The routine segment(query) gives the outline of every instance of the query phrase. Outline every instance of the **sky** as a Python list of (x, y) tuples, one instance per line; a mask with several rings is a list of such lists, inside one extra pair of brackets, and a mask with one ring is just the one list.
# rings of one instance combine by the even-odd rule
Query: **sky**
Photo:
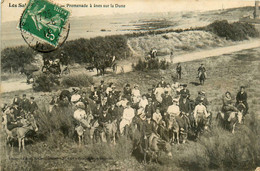
[[(220, 9), (224, 8), (224, 9), (228, 8), (248, 6), (254, 6), (255, 1), (249, 0), (52, 0), (52, 2), (63, 5), (70, 4), (85, 4), (89, 5), (99, 4), (103, 5), (106, 4), (114, 4), (125, 5), (125, 8), (85, 8), (79, 7), (75, 8), (67, 8), (71, 13), (71, 17), (82, 16), (99, 15), (103, 14), (104, 15), (110, 15), (112, 14), (117, 15), (131, 13), (138, 13), (142, 12), (146, 13), (157, 12), (168, 12), (191, 11), (203, 11)], [(8, 6), (14, 4), (18, 5), (19, 3), (23, 4), (29, 1), (27, 0), (4, 0), (1, 7), (1, 12), (2, 22), (12, 21), (16, 21), (18, 22), (21, 15), (24, 9), (23, 7), (10, 7)]]

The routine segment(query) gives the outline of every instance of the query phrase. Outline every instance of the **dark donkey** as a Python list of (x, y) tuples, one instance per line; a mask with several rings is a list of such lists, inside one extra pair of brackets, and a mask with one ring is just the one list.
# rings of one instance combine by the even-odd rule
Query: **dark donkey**
[(206, 77), (205, 72), (201, 72), (199, 77), (200, 83), (200, 85), (204, 85), (204, 84)]

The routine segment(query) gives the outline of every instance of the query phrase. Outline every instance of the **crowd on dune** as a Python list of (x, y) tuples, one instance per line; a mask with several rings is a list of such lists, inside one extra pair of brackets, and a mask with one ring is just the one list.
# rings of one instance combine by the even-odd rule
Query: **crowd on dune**
[[(71, 90), (64, 90), (57, 96), (53, 96), (49, 106), (49, 112), (51, 113), (57, 109), (72, 106), (74, 110), (73, 117), (77, 123), (76, 130), (80, 138), (83, 134), (85, 129), (90, 129), (90, 136), (93, 140), (94, 134), (98, 132), (101, 141), (111, 141), (111, 136), (115, 143), (115, 137), (124, 136), (131, 125), (136, 125), (137, 129), (142, 133), (144, 139), (149, 143), (149, 140), (155, 137), (171, 143), (180, 143), (180, 139), (184, 144), (187, 139), (187, 134), (189, 130), (194, 130), (197, 135), (205, 129), (209, 129), (211, 122), (212, 114), (208, 109), (209, 103), (206, 96), (206, 92), (200, 90), (195, 100), (190, 99), (190, 92), (187, 84), (180, 84), (175, 78), (172, 83), (167, 83), (164, 77), (161, 77), (161, 81), (157, 84), (148, 89), (148, 93), (142, 95), (138, 85), (125, 84), (121, 92), (112, 82), (107, 84), (102, 80), (98, 86), (92, 84), (88, 92), (82, 90), (76, 87)], [(37, 120), (39, 119), (37, 115), (39, 108), (33, 96), (28, 100), (25, 93), (21, 99), (17, 94), (11, 105), (5, 104), (2, 110), (6, 117), (6, 125), (9, 130), (25, 126), (19, 120), (28, 118), (28, 116), (33, 116)], [(242, 104), (244, 116), (247, 112), (248, 108), (247, 99), (247, 95), (245, 91), (245, 87), (242, 86), (236, 97), (236, 104), (234, 105), (230, 92), (227, 91), (223, 96), (223, 102), (222, 113), (224, 113), (223, 119), (227, 122), (231, 122), (232, 113), (241, 111), (239, 106)]]

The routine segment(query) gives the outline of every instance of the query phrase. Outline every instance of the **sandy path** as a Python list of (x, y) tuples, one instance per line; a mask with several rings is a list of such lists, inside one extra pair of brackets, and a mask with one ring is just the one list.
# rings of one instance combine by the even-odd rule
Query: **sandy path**
[[(174, 57), (173, 62), (174, 63), (191, 61), (210, 57), (219, 56), (225, 54), (229, 54), (234, 52), (238, 52), (238, 51), (260, 47), (260, 39), (256, 39), (249, 42), (247, 41), (239, 44), (226, 47), (221, 47), (209, 50), (202, 50), (204, 51), (195, 52), (179, 55)], [(17, 80), (13, 81), (9, 80), (10, 81), (3, 81), (1, 84), (1, 91), (4, 92), (10, 92), (20, 90), (26, 90), (31, 88), (31, 85), (27, 85), (24, 80)], [(119, 64), (117, 71), (117, 73), (127, 72), (131, 72), (132, 70), (132, 64), (130, 63), (128, 64)], [(165, 59), (170, 62), (170, 58), (168, 54), (168, 56), (161, 57)], [(87, 71), (83, 73), (85, 73), (89, 75), (93, 75), (93, 72), (87, 72)]]
[[(196, 52), (175, 56), (173, 60), (173, 63), (184, 62), (190, 61), (207, 58), (210, 57), (218, 56), (226, 54), (230, 54), (234, 52), (237, 52), (242, 50), (251, 49), (255, 48), (260, 47), (260, 40), (258, 39), (256, 39), (249, 42), (239, 44), (225, 47), (216, 48), (211, 50), (207, 50)], [(168, 61), (170, 61), (170, 57), (168, 56), (164, 58)]]
[(32, 88), (32, 87), (31, 83), (30, 85), (26, 83), (26, 79), (21, 79), (23, 80), (14, 80), (2, 81), (1, 84), (1, 92), (10, 92), (20, 90), (26, 90)]

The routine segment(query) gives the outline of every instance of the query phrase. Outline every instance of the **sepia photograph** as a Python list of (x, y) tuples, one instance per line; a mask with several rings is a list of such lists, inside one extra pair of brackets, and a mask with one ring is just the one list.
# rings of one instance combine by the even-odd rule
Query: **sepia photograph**
[(260, 1), (256, 0), (124, 0), (1, 0), (1, 26), (0, 30), (1, 66), (0, 102), (1, 106), (0, 151), (0, 170), (7, 171), (46, 171), (80, 171), (89, 170), (112, 171), (208, 171), (221, 171), (225, 170), (244, 171), (260, 171), (260, 8)]

